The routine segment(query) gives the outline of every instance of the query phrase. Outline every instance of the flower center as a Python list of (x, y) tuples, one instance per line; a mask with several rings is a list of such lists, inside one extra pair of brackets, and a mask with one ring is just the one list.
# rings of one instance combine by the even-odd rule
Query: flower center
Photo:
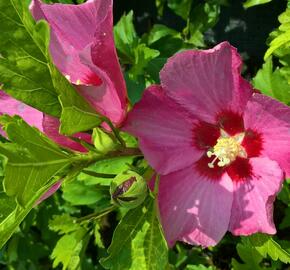
[(234, 136), (229, 136), (225, 131), (221, 130), (221, 136), (217, 141), (216, 145), (215, 145), (212, 150), (207, 151), (207, 155), (210, 159), (210, 157), (215, 156), (215, 158), (211, 161), (213, 162), (208, 163), (209, 168), (214, 168), (214, 163), (218, 160), (217, 166), (222, 167), (223, 167), (229, 164), (235, 160), (237, 156), (246, 157), (247, 155), (245, 150), (241, 145), (241, 143), (244, 137), (244, 133), (241, 133)]

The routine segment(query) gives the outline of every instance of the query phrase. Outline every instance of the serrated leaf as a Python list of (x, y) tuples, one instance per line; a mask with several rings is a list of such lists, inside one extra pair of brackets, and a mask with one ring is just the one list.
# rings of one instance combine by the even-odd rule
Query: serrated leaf
[(0, 1), (0, 22), (1, 26), (0, 37), (0, 55), (3, 55), (0, 59), (0, 82), (3, 84), (2, 89), (16, 98), (42, 111), (55, 116), (59, 116), (61, 111), (61, 107), (58, 100), (58, 96), (53, 85), (48, 64), (49, 28), (46, 23), (42, 21), (36, 24), (32, 18), (25, 3), (20, 0), (9, 0), (5, 1)]
[(47, 138), (36, 129), (31, 127), (20, 118), (16, 117), (2, 116), (0, 120), (8, 136), (12, 143), (0, 143), (0, 151), (1, 155), (5, 155), (7, 159), (5, 166), (5, 177), (3, 181), (6, 194), (13, 197), (14, 202), (17, 201), (20, 205), (13, 204), (10, 197), (2, 197), (7, 204), (1, 212), (5, 215), (1, 218), (0, 229), (0, 248), (10, 238), (14, 231), (25, 217), (30, 211), (40, 197), (59, 179), (61, 172), (71, 164), (70, 155), (62, 150), (53, 142)]
[(107, 269), (116, 270), (140, 270), (138, 269), (149, 270), (164, 269), (168, 263), (167, 259), (168, 256), (167, 245), (163, 236), (159, 222), (155, 210), (155, 202), (150, 196), (143, 205), (128, 212), (118, 225), (114, 233), (112, 242), (108, 250), (109, 256), (106, 258), (101, 260), (101, 264)]
[(134, 63), (134, 48), (138, 45), (139, 39), (135, 30), (135, 28), (133, 22), (133, 11), (130, 11), (127, 15), (123, 15), (121, 19), (119, 21), (114, 28), (114, 34), (115, 44), (123, 63)]
[(62, 236), (57, 243), (52, 253), (51, 257), (54, 261), (53, 264), (53, 268), (56, 268), (59, 264), (63, 265), (62, 269), (64, 270), (68, 269), (69, 270), (74, 270), (79, 269), (81, 261), (81, 252), (84, 247), (88, 237), (87, 232), (87, 230), (81, 227), (78, 231), (73, 232), (73, 233)]
[(290, 103), (290, 85), (287, 81), (285, 77), (283, 76), (278, 68), (273, 72), (273, 68), (272, 59), (270, 58), (266, 60), (266, 61), (253, 79), (253, 83), (254, 87), (260, 90), (264, 94), (275, 98), (286, 104)]
[(289, 7), (286, 11), (279, 16), (279, 20), (281, 24), (275, 38), (270, 42), (270, 46), (266, 52), (264, 58), (265, 59), (266, 59), (276, 51), (282, 47), (288, 48), (289, 47), (290, 39), (290, 29), (289, 25), (290, 15), (290, 10)]
[(131, 68), (129, 72), (131, 76), (132, 76), (134, 80), (137, 80), (138, 76), (144, 75), (143, 74), (145, 68), (146, 68), (150, 61), (159, 56), (159, 54), (160, 54), (158, 50), (155, 50), (148, 47), (144, 44), (140, 44), (135, 48), (134, 53), (134, 61), (135, 61), (132, 68)]
[(65, 213), (61, 215), (54, 215), (52, 219), (49, 222), (49, 229), (53, 231), (57, 232), (60, 234), (67, 234), (77, 230), (80, 229), (80, 226), (77, 222), (76, 224), (76, 219), (70, 216), (69, 214)]
[(260, 264), (263, 258), (255, 248), (243, 243), (243, 244), (238, 243), (236, 248), (238, 253), (240, 257), (243, 261), (245, 263), (239, 263), (236, 259), (232, 259), (232, 265), (234, 270), (261, 270), (264, 268), (261, 268), (259, 264)]
[(5, 167), (4, 189), (8, 196), (14, 196), (20, 205), (25, 206), (39, 189), (48, 184), (50, 180), (60, 172), (70, 165), (70, 154), (63, 151), (53, 142), (46, 137), (35, 128), (31, 127), (20, 118), (16, 117), (2, 116), (0, 122), (3, 126), (9, 138), (14, 143), (0, 143), (0, 152), (8, 158), (8, 161)]
[(271, 259), (276, 260), (274, 261), (279, 260), (283, 262), (284, 263), (290, 263), (290, 254), (285, 250), (275, 241), (273, 239), (271, 236), (263, 234), (256, 234), (249, 237), (249, 240), (251, 244), (264, 258), (268, 256), (267, 255), (271, 257)]

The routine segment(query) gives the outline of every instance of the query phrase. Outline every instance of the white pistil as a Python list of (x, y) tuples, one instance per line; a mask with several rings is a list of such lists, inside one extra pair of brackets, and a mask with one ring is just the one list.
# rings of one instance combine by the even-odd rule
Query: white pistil
[(244, 133), (241, 133), (237, 135), (233, 136), (228, 135), (224, 130), (221, 130), (221, 136), (217, 141), (216, 145), (214, 146), (212, 150), (207, 151), (207, 155), (209, 158), (213, 156), (215, 156), (215, 158), (209, 163), (208, 164), (209, 168), (214, 168), (214, 165), (217, 160), (219, 160), (217, 164), (219, 167), (223, 167), (230, 164), (232, 162), (239, 156), (244, 157), (248, 156), (247, 155), (245, 150), (241, 145), (242, 142), (244, 137)]

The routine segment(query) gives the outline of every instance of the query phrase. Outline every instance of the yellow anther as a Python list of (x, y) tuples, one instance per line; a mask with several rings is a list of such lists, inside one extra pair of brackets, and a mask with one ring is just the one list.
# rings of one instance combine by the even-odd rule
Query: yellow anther
[(213, 168), (216, 161), (219, 160), (217, 164), (219, 167), (223, 167), (229, 164), (234, 161), (237, 157), (238, 156), (245, 157), (246, 153), (244, 149), (241, 145), (242, 139), (243, 141), (244, 134), (239, 134), (235, 136), (230, 137), (232, 136), (227, 135), (223, 130), (221, 133), (222, 135), (217, 141), (216, 145), (213, 148), (213, 149), (207, 152), (207, 155), (210, 159), (210, 157), (215, 156), (215, 158), (207, 165), (211, 168)]

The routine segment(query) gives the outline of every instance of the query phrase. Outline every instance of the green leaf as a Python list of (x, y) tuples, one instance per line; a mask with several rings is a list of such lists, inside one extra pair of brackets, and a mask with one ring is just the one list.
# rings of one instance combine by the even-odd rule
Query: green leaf
[(139, 39), (135, 30), (133, 22), (133, 11), (131, 11), (126, 15), (124, 15), (116, 25), (114, 28), (114, 34), (115, 44), (123, 63), (134, 63), (134, 48), (138, 45)]
[(164, 25), (160, 24), (155, 24), (151, 30), (148, 36), (148, 45), (150, 45), (154, 43), (164, 37), (169, 36), (180, 36), (180, 33), (175, 30), (168, 27)]
[(126, 72), (124, 77), (125, 77), (126, 84), (127, 86), (127, 90), (130, 102), (134, 105), (136, 103), (141, 100), (142, 95), (144, 91), (146, 88), (145, 80), (144, 77), (139, 76), (138, 78), (134, 80), (133, 77), (131, 80), (130, 76), (131, 77), (128, 72)]
[[(119, 158), (114, 158), (112, 159), (99, 161), (89, 167), (87, 170), (98, 173), (103, 174), (111, 174), (116, 175), (123, 172), (124, 171), (128, 170), (129, 168), (128, 164), (132, 164), (134, 158), (132, 157), (117, 157)], [(83, 182), (84, 184), (89, 186), (92, 185), (97, 185), (110, 186), (112, 179), (91, 176), (84, 173), (80, 173), (79, 177), (78, 175), (78, 180)]]
[(150, 78), (154, 80), (155, 83), (159, 84), (160, 82), (159, 73), (161, 69), (162, 69), (165, 64), (167, 60), (167, 58), (160, 58), (158, 57), (149, 62), (148, 66), (146, 67), (146, 71), (150, 76)]
[(62, 189), (63, 191), (63, 198), (67, 201), (71, 203), (73, 205), (87, 205), (94, 204), (102, 200), (107, 199), (107, 201), (110, 201), (110, 197), (109, 190), (107, 187), (101, 186), (88, 186), (83, 182), (75, 180), (71, 182), (67, 183), (64, 184)]
[(248, 0), (244, 3), (243, 4), (244, 8), (249, 8), (254, 6), (268, 3), (272, 1), (273, 0)]
[(220, 4), (216, 1), (209, 1), (207, 2), (198, 4), (193, 7), (190, 13), (189, 22), (188, 20), (188, 25), (183, 32), (186, 38), (186, 41), (191, 44), (198, 47), (203, 47), (205, 46), (204, 42), (203, 33), (216, 24), (218, 20), (220, 12)]
[(190, 12), (192, 3), (194, 1), (190, 0), (168, 0), (168, 7), (172, 9), (176, 14), (180, 16), (185, 20), (187, 20), (188, 17)]
[(101, 228), (99, 223), (96, 223), (95, 226), (94, 231), (95, 245), (99, 247), (100, 248), (105, 248), (101, 237), (101, 233), (100, 230)]
[(281, 24), (278, 31), (276, 31), (275, 35), (277, 36), (270, 42), (270, 46), (268, 50), (267, 50), (265, 54), (264, 59), (266, 59), (271, 55), (277, 50), (281, 48), (281, 47), (285, 48), (289, 48), (290, 40), (290, 23), (289, 25), (290, 17), (290, 11), (289, 7), (286, 11), (279, 16), (279, 20)]
[(86, 245), (89, 235), (87, 235), (87, 230), (81, 227), (80, 229), (70, 234), (67, 234), (61, 237), (57, 243), (52, 253), (51, 257), (54, 261), (53, 264), (53, 268), (56, 268), (60, 263), (63, 265), (62, 269), (65, 270), (65, 269), (74, 270), (79, 269), (81, 261), (81, 254), (83, 249)]
[(290, 263), (290, 254), (285, 250), (276, 242), (273, 240), (271, 236), (263, 234), (257, 234), (253, 235), (248, 238), (251, 245), (266, 259), (267, 255), (274, 261), (279, 260), (283, 262), (284, 263)]
[(240, 257), (243, 261), (245, 263), (239, 263), (236, 259), (232, 259), (232, 265), (234, 270), (260, 270), (264, 269), (260, 267), (260, 264), (263, 258), (260, 254), (255, 248), (244, 243), (241, 244), (239, 243), (236, 248), (238, 253)]
[(159, 56), (159, 54), (160, 54), (158, 50), (155, 50), (148, 47), (144, 44), (139, 44), (134, 51), (134, 57), (135, 61), (133, 66), (130, 70), (129, 72), (133, 79), (136, 80), (137, 80), (138, 76), (139, 76), (143, 75), (144, 71), (145, 67), (146, 68), (150, 61)]
[[(71, 155), (61, 150), (58, 145), (57, 145), (46, 137), (35, 128), (31, 127), (20, 118), (16, 116), (17, 117), (1, 116), (0, 122), (3, 126), (9, 138), (14, 143), (0, 143), (0, 152), (8, 158), (8, 162), (5, 167), (4, 189), (8, 196), (15, 196), (18, 203), (23, 206), (28, 204), (37, 191), (49, 183), (50, 180), (61, 172), (70, 165), (71, 161), (70, 159)], [(56, 182), (58, 178), (53, 181)]]
[(51, 67), (51, 71), (53, 82), (59, 94), (60, 101), (62, 106), (62, 112), (60, 120), (61, 121), (60, 130), (61, 133), (67, 135), (72, 135), (78, 132), (85, 131), (93, 128), (99, 125), (103, 121), (102, 117), (95, 112), (95, 111), (85, 100), (73, 87), (60, 73), (57, 69)]
[(168, 255), (167, 250), (167, 245), (163, 236), (161, 228), (156, 214), (155, 205), (155, 201), (150, 197), (148, 197), (144, 204), (139, 207), (128, 212), (118, 225), (114, 233), (112, 242), (108, 250), (109, 256), (106, 258), (101, 260), (101, 264), (107, 269), (116, 270), (131, 270), (148, 269), (152, 270), (159, 269), (165, 269), (168, 262), (167, 259)]
[(67, 234), (77, 230), (80, 229), (80, 226), (77, 222), (76, 224), (76, 219), (70, 216), (69, 214), (65, 213), (61, 215), (54, 215), (52, 219), (49, 221), (49, 229), (53, 231), (57, 232), (60, 234)]
[(0, 37), (0, 55), (3, 55), (0, 59), (0, 80), (3, 85), (1, 88), (14, 97), (44, 112), (55, 116), (59, 116), (61, 111), (61, 107), (58, 100), (58, 96), (53, 85), (50, 75), (49, 67), (48, 63), (49, 29), (48, 25), (42, 21), (36, 24), (29, 13), (28, 8), (23, 1), (19, 0), (0, 1), (0, 22), (1, 26)]
[(262, 68), (257, 73), (253, 80), (254, 87), (260, 90), (264, 94), (275, 98), (286, 104), (290, 103), (290, 85), (287, 81), (285, 77), (281, 74), (280, 70), (278, 67), (273, 73), (273, 68), (272, 59), (268, 58)]
[[(1, 202), (1, 211), (2, 215), (0, 221), (0, 248), (4, 245), (25, 217), (34, 206), (39, 198), (57, 181), (62, 177), (63, 170), (68, 168), (72, 162), (71, 155), (65, 152), (54, 143), (47, 138), (36, 129), (31, 127), (20, 118), (16, 117), (2, 116), (0, 120), (8, 136), (12, 143), (0, 143), (0, 153), (6, 156), (7, 160), (5, 167), (5, 177), (3, 182), (6, 194), (1, 196), (3, 204)], [(15, 204), (15, 198), (18, 203), (20, 204)]]

